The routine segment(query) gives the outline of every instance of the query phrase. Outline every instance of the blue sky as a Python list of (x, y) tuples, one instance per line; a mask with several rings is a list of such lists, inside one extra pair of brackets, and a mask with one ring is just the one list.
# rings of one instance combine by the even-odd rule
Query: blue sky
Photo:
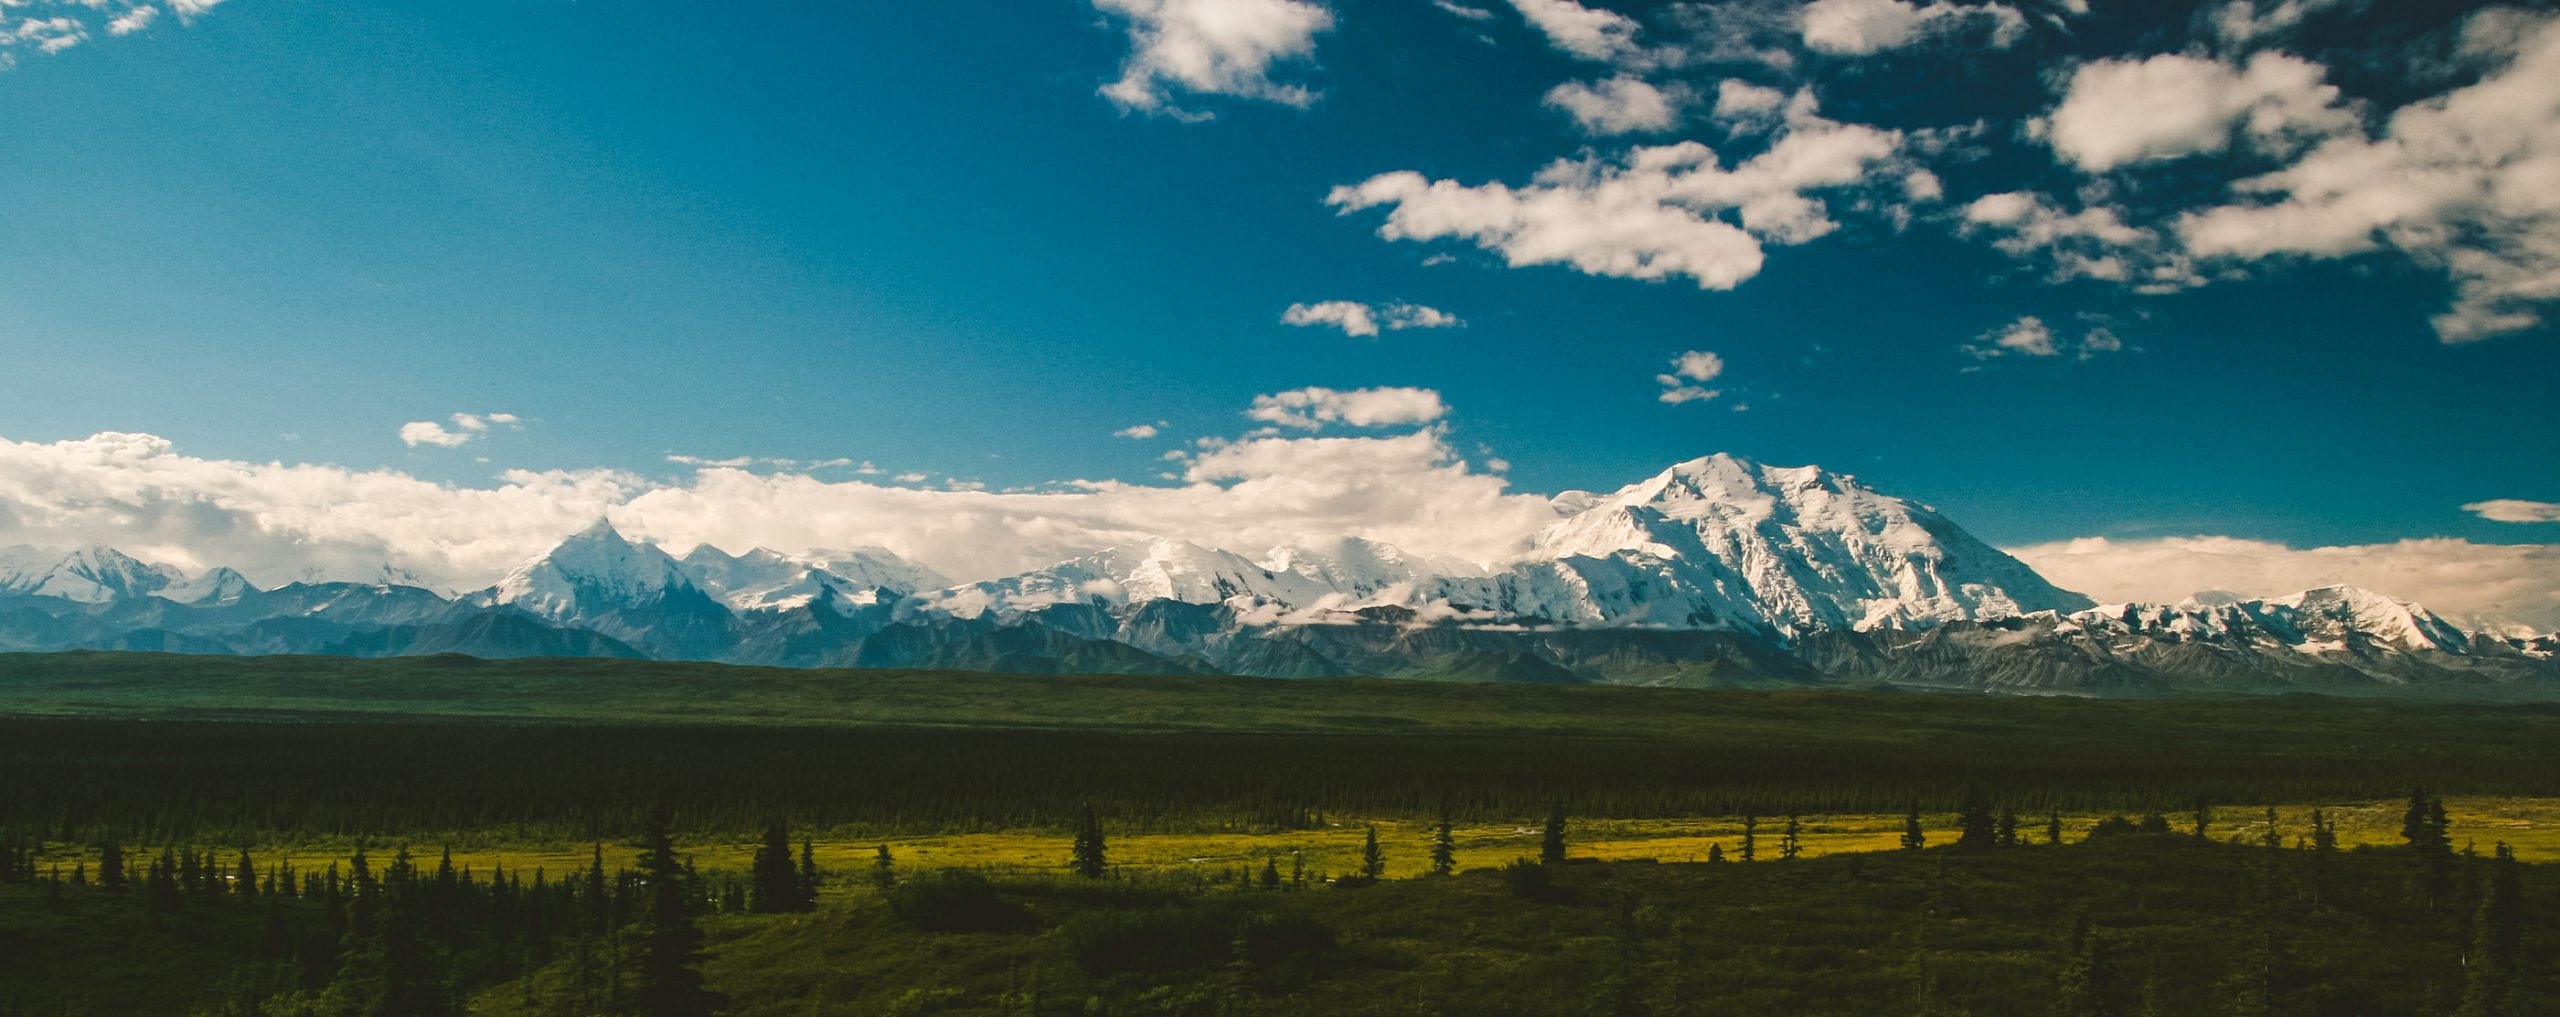
[[(111, 432), (157, 435), (190, 460), (385, 472), (461, 491), (502, 488), (508, 469), (698, 487), (690, 457), (784, 459), (745, 472), (850, 485), (1019, 488), (1078, 478), (1178, 486), (1199, 439), (1249, 439), (1255, 398), (1300, 389), (1426, 388), (1447, 412), (1385, 428), (1280, 428), (1280, 439), (1381, 438), (1423, 426), (1449, 455), (1523, 493), (1613, 487), (1708, 451), (1832, 467), (1935, 506), (1998, 545), (2219, 535), (2304, 549), (2441, 537), (2479, 545), (2548, 543), (2560, 525), (2496, 521), (2463, 506), (2507, 499), (2512, 517), (2560, 516), (2560, 349), (2533, 280), (2554, 277), (2560, 182), (2506, 183), (2530, 201), (2443, 200), (2371, 229), (2332, 221), (2399, 192), (2331, 199), (2239, 183), (2417, 144), (2394, 110), (2465, 90), (2560, 122), (2548, 78), (2534, 91), (2547, 12), (2405, 4), (2008, 5), (1849, 0), (1639, 6), (1409, 0), (1055, 0), (738, 9), (674, 3), (190, 1), (116, 35), (136, 4), (13, 6), (0, 113), (0, 438), (36, 450)], [(1287, 308), (1330, 301), (1430, 307), (1464, 324), (1364, 335), (1282, 322)], [(1876, 158), (1807, 155), (1821, 185), (1773, 184), (1734, 168), (1789, 141), (1885, 139)], [(1609, 181), (1750, 194), (1613, 210), (1574, 205)], [(1686, 141), (1712, 152), (1718, 174), (1643, 180), (1632, 160)], [(1748, 278), (1702, 287), (1699, 245), (1757, 246)], [(1407, 170), (1445, 190), (1363, 203), (1335, 191)], [(1582, 162), (1580, 181), (1492, 214), (1442, 201), (1525, 198), (1558, 160)], [(68, 534), (37, 506), (12, 509), (28, 539)], [(1436, 240), (1382, 237), (1403, 216), (1444, 225)], [(1718, 367), (1661, 381), (1692, 350)], [(1587, 122), (1554, 89), (1592, 87)], [(2302, 215), (2271, 232), (2259, 212), (2292, 204)], [(2552, 158), (2532, 140), (2482, 158)], [(2178, 224), (2229, 207), (2222, 232)]]

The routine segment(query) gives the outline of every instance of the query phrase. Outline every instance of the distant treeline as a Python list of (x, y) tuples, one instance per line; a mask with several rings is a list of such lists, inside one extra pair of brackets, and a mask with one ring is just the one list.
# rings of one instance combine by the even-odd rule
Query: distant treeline
[(1814, 723), (1775, 727), (1749, 742), (1531, 734), (1466, 735), (1159, 734), (1051, 731), (571, 727), (395, 723), (223, 723), (0, 719), (0, 827), (58, 841), (207, 842), (402, 835), (628, 838), (663, 807), (687, 833), (749, 833), (774, 822), (845, 833), (1070, 827), (1090, 804), (1120, 830), (1272, 829), (1306, 825), (1327, 814), (1430, 817), (1446, 808), (1463, 820), (1531, 819), (1564, 802), (1578, 815), (1633, 818), (1714, 815), (1947, 810), (1979, 789), (2025, 811), (2176, 810), (2201, 796), (2225, 802), (2384, 800), (2421, 783), (2453, 795), (2560, 793), (2560, 745), (2520, 730), (2468, 736), (2440, 728), (2398, 739), (2321, 737), (2316, 710), (2279, 735), (2222, 739), (2143, 730), (2133, 715), (2120, 730), (1964, 736), (1921, 730), (1902, 738), (1832, 737)]

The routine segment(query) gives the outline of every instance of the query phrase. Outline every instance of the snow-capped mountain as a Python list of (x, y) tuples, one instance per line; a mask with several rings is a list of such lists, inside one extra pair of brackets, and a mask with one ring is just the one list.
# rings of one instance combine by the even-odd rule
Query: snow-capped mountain
[(734, 556), (708, 544), (697, 546), (677, 563), (695, 583), (735, 610), (782, 609), (806, 606), (826, 593), (831, 604), (869, 605), (951, 585), (948, 578), (885, 549), (872, 547), (817, 551), (795, 556), (760, 547)]
[(2505, 690), (2498, 694), (2560, 696), (2560, 634), (2470, 633), (2416, 604), (2340, 586), (2263, 599), (2212, 593), (2178, 604), (2090, 604), (1924, 507), (1817, 467), (1778, 468), (1721, 455), (1692, 460), (1611, 493), (1568, 492), (1552, 500), (1558, 516), (1508, 562), (1438, 560), (1354, 536), (1281, 545), (1254, 556), (1174, 539), (1144, 539), (1002, 578), (959, 584), (880, 547), (801, 553), (696, 546), (680, 559), (600, 521), (514, 567), (496, 586), (460, 597), (399, 582), (299, 582), (264, 591), (226, 567), (191, 576), (98, 546), (70, 552), (0, 547), (0, 650), (119, 649), (193, 652), (642, 656), (783, 665), (1269, 675), (1407, 675), (1459, 680), (1739, 685), (1874, 683), (2045, 693), (2156, 694), (2184, 690)]
[(115, 549), (94, 543), (65, 553), (47, 552), (23, 545), (0, 549), (0, 592), (57, 598), (84, 603), (104, 603), (123, 598), (149, 595), (186, 580), (185, 573), (173, 567), (142, 562)]
[(1537, 534), (1534, 553), (1557, 567), (1524, 571), (1503, 594), (1524, 599), (1513, 612), (1564, 611), (1583, 624), (1634, 623), (1689, 627), (1746, 627), (1755, 621), (1783, 634), (1828, 629), (1909, 628), (2092, 606), (2088, 598), (2056, 588), (2026, 565), (1978, 540), (1929, 508), (1880, 493), (1816, 466), (1777, 468), (1719, 454), (1685, 462), (1600, 499)]

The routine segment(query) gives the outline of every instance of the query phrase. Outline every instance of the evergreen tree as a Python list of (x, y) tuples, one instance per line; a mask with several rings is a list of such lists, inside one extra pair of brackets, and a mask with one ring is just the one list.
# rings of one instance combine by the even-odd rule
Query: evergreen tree
[(2058, 970), (2053, 1013), (2057, 1017), (2100, 1017), (2104, 1012), (2099, 999), (2097, 961), (2094, 931), (2088, 913), (2081, 911), (2075, 915), (2071, 930), (2066, 940), (2064, 959)]
[(2192, 821), (2192, 835), (2198, 839), (2208, 839), (2212, 814), (2209, 799), (2200, 795), (2194, 802)]
[(259, 891), (259, 873), (248, 851), (244, 848), (241, 852), (234, 871), (232, 889), (235, 894), (246, 897), (254, 897)]
[(1091, 879), (1101, 879), (1108, 872), (1106, 839), (1097, 814), (1091, 805), (1087, 805), (1072, 844), (1071, 868), (1077, 875)]
[(2262, 845), (2271, 850), (2282, 849), (2283, 839), (2278, 823), (2278, 814), (2275, 807), (2269, 805), (2265, 810), (2264, 822), (2265, 830), (2262, 835)]
[(1979, 790), (1968, 793), (1960, 810), (1958, 847), (1987, 848), (1997, 843), (1997, 822), (1988, 799)]
[(1756, 814), (1746, 812), (1743, 818), (1742, 831), (1739, 853), (1740, 861), (1751, 862), (1756, 859), (1756, 833), (1757, 819)]
[(1452, 818), (1445, 806), (1440, 815), (1435, 831), (1430, 854), (1430, 870), (1433, 875), (1447, 876), (1454, 871), (1455, 857)]
[(2522, 1017), (2512, 993), (2517, 979), (2523, 917), (2523, 902), (2520, 874), (2513, 850), (2505, 842), (2495, 845), (2490, 877), (2472, 922), (2472, 941), (2464, 959), (2465, 977), (2458, 1017)]
[(1800, 856), (1801, 850), (1801, 822), (1796, 814), (1790, 813), (1783, 828), (1781, 844), (1781, 860), (1792, 860)]
[(1906, 814), (1904, 828), (1900, 843), (1901, 849), (1917, 851), (1923, 848), (1927, 840), (1922, 828), (1920, 809), (1916, 803), (1910, 806)]
[(654, 820), (640, 864), (649, 899), (639, 936), (637, 965), (639, 978), (634, 1009), (640, 1017), (705, 1017), (718, 1011), (727, 1001), (707, 988), (700, 969), (703, 939), (695, 924), (664, 813)]
[(872, 878), (875, 888), (885, 893), (895, 885), (897, 879), (895, 871), (893, 857), (886, 843), (878, 845), (873, 866)]
[(1385, 861), (1374, 824), (1367, 826), (1362, 856), (1362, 876), (1373, 880), (1383, 877)]
[(2049, 816), (2045, 831), (2046, 837), (2046, 843), (2050, 846), (2059, 846), (2063, 839), (2063, 826), (2059, 816), (2058, 809), (2049, 811)]
[(782, 913), (800, 910), (800, 880), (793, 863), (787, 828), (782, 824), (776, 823), (767, 827), (762, 840), (750, 863), (750, 907), (753, 912), (766, 914)]
[(1710, 864), (1721, 863), (1725, 861), (1725, 856), (1720, 843), (1710, 843), (1707, 860)]
[(1563, 807), (1560, 803), (1551, 806), (1542, 833), (1540, 862), (1546, 865), (1558, 865), (1566, 860), (1566, 821)]
[(2015, 807), (2004, 807), (1998, 824), (1997, 841), (2002, 847), (2017, 847), (2020, 843), (2019, 826), (2019, 815)]
[(822, 875), (814, 860), (813, 844), (805, 838), (800, 850), (798, 871), (796, 875), (797, 904), (796, 911), (813, 912), (816, 908)]
[(2324, 854), (2334, 853), (2338, 846), (2333, 823), (2327, 820), (2323, 811), (2315, 808), (2311, 814), (2313, 848), (2316, 852)]
[(1280, 888), (1282, 881), (1276, 865), (1276, 856), (1268, 857), (1259, 877), (1259, 886), (1265, 890), (1276, 890)]
[(183, 903), (182, 890), (179, 880), (179, 864), (173, 849), (165, 847), (160, 857), (150, 865), (146, 878), (147, 899), (152, 909), (160, 911), (176, 910)]
[(128, 885), (123, 850), (118, 842), (110, 840), (101, 846), (97, 885), (110, 892), (124, 892)]

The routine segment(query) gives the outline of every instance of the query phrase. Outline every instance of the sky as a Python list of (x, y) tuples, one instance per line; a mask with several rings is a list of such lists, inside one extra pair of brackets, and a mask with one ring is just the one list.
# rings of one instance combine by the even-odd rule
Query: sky
[(1934, 507), (2067, 586), (2113, 601), (2357, 582), (2474, 620), (2560, 626), (2560, 18), (2547, 3), (1744, 0), (1643, 5), (1546, 0), (1055, 0), (765, 7), (533, 0), (0, 0), (0, 544), (103, 542), (192, 569), (230, 563), (263, 582), (399, 568), (468, 589), (598, 516), (671, 546), (888, 546), (962, 579), (985, 578), (1152, 533), (1253, 552), (1290, 539), (1353, 533), (1456, 557), (1499, 558), (1554, 515), (1552, 494), (1615, 488), (1708, 452), (1831, 468)]

